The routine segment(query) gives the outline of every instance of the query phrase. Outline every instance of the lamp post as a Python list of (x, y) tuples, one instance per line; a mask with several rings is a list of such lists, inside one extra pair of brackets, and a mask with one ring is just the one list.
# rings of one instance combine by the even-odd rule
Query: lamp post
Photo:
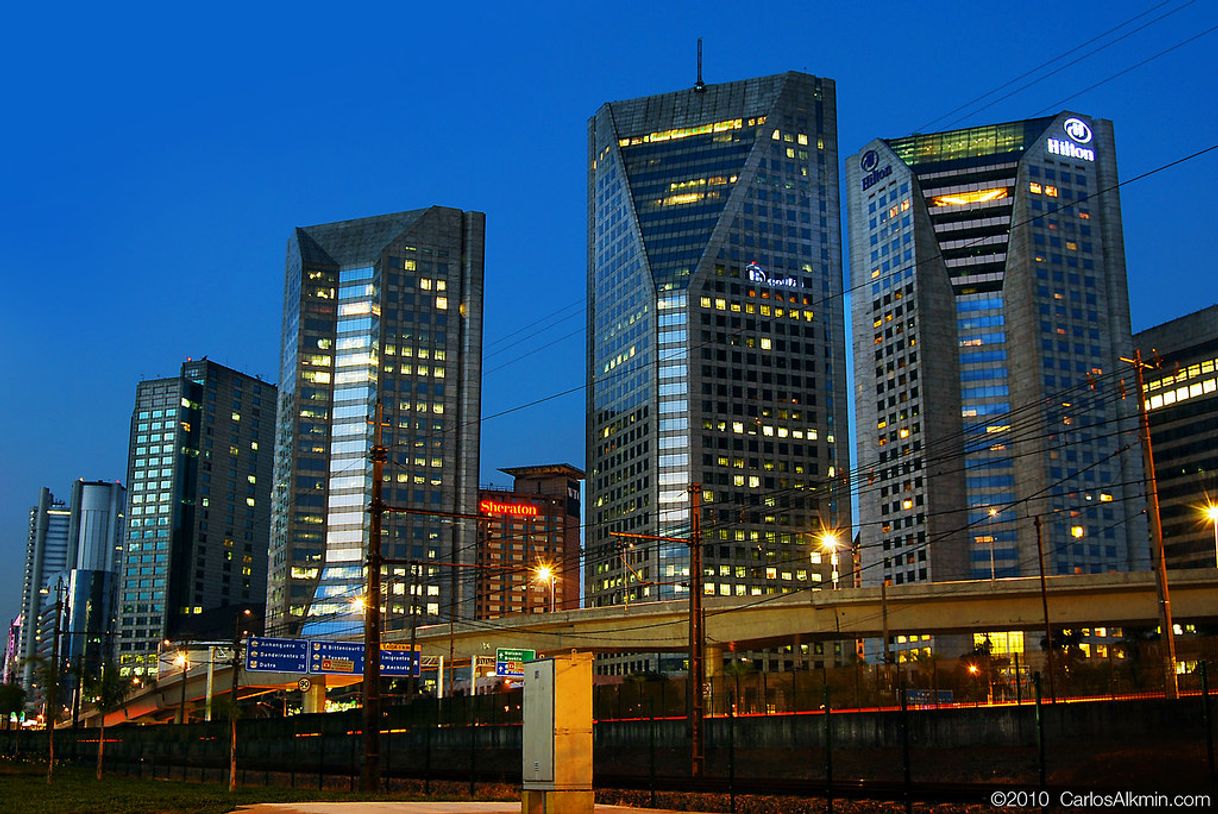
[(839, 558), (838, 551), (840, 546), (840, 542), (837, 533), (829, 531), (823, 534), (821, 538), (821, 549), (830, 553), (830, 562), (832, 570), (831, 575), (833, 590), (839, 589)]
[(237, 728), (240, 657), (240, 646), (243, 630), (242, 623), (252, 617), (252, 611), (248, 608), (235, 615), (234, 622), (234, 633), (231, 672), (231, 687), (229, 716), (230, 726), (229, 761), (229, 769), (228, 788), (229, 792), (235, 792), (237, 787)]
[(186, 723), (186, 713), (185, 709), (186, 697), (186, 687), (187, 675), (189, 667), (189, 652), (183, 649), (178, 652), (175, 662), (182, 669), (179, 714), (179, 723), (183, 724)]
[(537, 566), (534, 573), (534, 580), (539, 584), (544, 584), (548, 583), (549, 589), (549, 613), (555, 613), (555, 588), (557, 575), (554, 569), (550, 564), (542, 563)]
[(995, 550), (996, 540), (996, 535), (993, 527), (994, 523), (994, 519), (998, 513), (998, 509), (994, 508), (990, 508), (988, 512), (990, 520), (989, 533), (990, 539), (990, 560), (991, 582), (996, 580)]
[(1212, 523), (1214, 528), (1215, 550), (1216, 565), (1218, 565), (1218, 505), (1211, 504), (1206, 507), (1205, 513), (1208, 520)]

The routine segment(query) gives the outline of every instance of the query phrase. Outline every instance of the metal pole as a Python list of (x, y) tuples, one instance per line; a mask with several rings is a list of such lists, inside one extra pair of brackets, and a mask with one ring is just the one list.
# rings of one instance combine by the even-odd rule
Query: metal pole
[(1210, 713), (1209, 691), (1207, 662), (1203, 660), (1199, 664), (1200, 670), (1202, 706), (1202, 719), (1205, 730), (1206, 742), (1207, 764), (1210, 782), (1212, 786), (1218, 778), (1215, 766), (1215, 756), (1213, 732)]
[(205, 698), (205, 721), (210, 722), (212, 719), (214, 684), (215, 652), (215, 646), (209, 646), (208, 653)]
[(59, 655), (61, 631), (61, 615), (65, 605), (63, 597), (64, 589), (62, 578), (57, 581), (56, 591), (57, 599), (55, 606), (51, 671), (45, 693), (45, 711), (44, 716), (48, 734), (48, 758), (47, 783), (52, 784), (55, 759), (55, 722), (57, 718), (58, 692), (60, 680), (59, 672), (60, 664)]
[(827, 680), (824, 687), (824, 736), (826, 805), (828, 814), (833, 814), (833, 778), (831, 704), (830, 689)]
[(1174, 700), (1178, 697), (1178, 678), (1176, 672), (1176, 645), (1170, 598), (1165, 550), (1163, 539), (1157, 482), (1147, 404), (1145, 396), (1143, 370), (1150, 366), (1142, 360), (1141, 353), (1138, 349), (1132, 359), (1122, 357), (1122, 361), (1132, 364), (1136, 376), (1138, 405), (1145, 474), (1148, 518), (1150, 522), (1156, 579), (1159, 596), (1159, 618), (1162, 638), (1166, 643), (1164, 678), (1166, 698)]
[(382, 443), (383, 405), (378, 401), (375, 412), (374, 441), (371, 452), (372, 468), (372, 493), (368, 511), (370, 516), (368, 548), (366, 562), (367, 582), (364, 600), (364, 671), (362, 683), (363, 763), (361, 778), (361, 790), (367, 793), (379, 791), (380, 782), (379, 747), (380, 718), (381, 572), (381, 533), (382, 517), (385, 510), (383, 498), (383, 474), (388, 452)]
[(656, 742), (654, 697), (649, 699), (650, 724), (649, 727), (649, 771), (650, 805), (653, 809), (657, 807), (656, 796)]
[(704, 765), (703, 740), (703, 724), (704, 708), (703, 685), (705, 681), (703, 612), (702, 607), (702, 564), (701, 521), (702, 483), (691, 483), (689, 487), (691, 524), (689, 541), (690, 583), (689, 611), (690, 695), (691, 776), (702, 777)]
[(1038, 551), (1038, 559), (1041, 591), (1043, 620), (1046, 639), (1046, 667), (1049, 679), (1050, 699), (1051, 703), (1055, 703), (1056, 698), (1054, 676), (1054, 648), (1048, 608), (1042, 530), (1042, 520), (1040, 515), (1035, 515), (1034, 522)]
[(181, 651), (182, 667), (178, 724), (183, 724), (187, 723), (185, 706), (186, 700), (186, 686), (189, 667), (189, 655), (188, 651)]
[(1042, 689), (1040, 673), (1033, 673), (1033, 681), (1035, 696), (1035, 715), (1037, 731), (1039, 786), (1043, 789), (1046, 784), (1046, 764), (1044, 722), (1042, 704)]
[(235, 792), (237, 785), (237, 727), (240, 661), (240, 645), (243, 619), (252, 613), (247, 609), (235, 615), (234, 624), (234, 634), (231, 667), (230, 701), (229, 718), (230, 727), (229, 750), (229, 767), (228, 788), (230, 792)]
[(909, 732), (907, 701), (904, 671), (899, 671), (900, 706), (900, 725), (903, 771), (904, 794), (905, 808), (907, 814), (912, 814), (913, 807), (912, 794), (912, 783), (910, 757)]

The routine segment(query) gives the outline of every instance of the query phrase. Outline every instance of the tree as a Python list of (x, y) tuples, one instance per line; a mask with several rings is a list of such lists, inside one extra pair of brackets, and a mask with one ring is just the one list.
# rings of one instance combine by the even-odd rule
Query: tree
[(85, 690), (99, 714), (99, 729), (96, 771), (96, 778), (100, 781), (103, 776), (103, 763), (106, 717), (107, 713), (120, 709), (123, 705), (130, 687), (130, 682), (119, 675), (118, 669), (113, 663), (104, 662), (98, 673), (90, 675), (86, 678)]
[(11, 716), (15, 714), (19, 715), (23, 711), (26, 698), (26, 690), (17, 683), (0, 684), (0, 715), (3, 715), (6, 731), (10, 726)]

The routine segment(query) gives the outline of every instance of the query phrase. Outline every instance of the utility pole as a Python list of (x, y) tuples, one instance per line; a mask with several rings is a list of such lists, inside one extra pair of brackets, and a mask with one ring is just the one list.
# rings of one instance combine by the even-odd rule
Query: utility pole
[(375, 413), (374, 440), (371, 451), (372, 469), (372, 489), (370, 507), (369, 539), (366, 563), (367, 581), (364, 602), (364, 669), (362, 683), (363, 705), (362, 711), (364, 759), (361, 776), (361, 790), (368, 794), (378, 792), (380, 785), (379, 740), (380, 716), (381, 578), (382, 561), (381, 546), (381, 527), (385, 506), (383, 498), (383, 476), (388, 450), (382, 444), (383, 406), (378, 400)]
[(1165, 553), (1162, 532), (1156, 473), (1154, 461), (1149, 418), (1145, 395), (1143, 370), (1157, 366), (1144, 362), (1140, 350), (1136, 350), (1133, 357), (1121, 357), (1121, 361), (1132, 365), (1136, 376), (1136, 394), (1140, 420), (1140, 431), (1145, 473), (1145, 488), (1148, 501), (1148, 511), (1155, 564), (1156, 581), (1159, 597), (1159, 620), (1166, 651), (1164, 655), (1165, 697), (1174, 701), (1178, 696), (1178, 681), (1176, 671), (1176, 649)]
[(1044, 628), (1046, 639), (1046, 670), (1048, 674), (1051, 704), (1056, 702), (1054, 672), (1054, 648), (1048, 608), (1046, 579), (1043, 544), (1042, 525), (1042, 519), (1039, 514), (1034, 517), (1034, 522), (1038, 551), (1038, 559)]
[(689, 634), (690, 670), (692, 690), (690, 723), (691, 741), (691, 777), (702, 777), (704, 764), (703, 739), (705, 665), (704, 655), (705, 635), (702, 602), (702, 559), (701, 526), (702, 485), (696, 482), (689, 485), (691, 522), (689, 545), (690, 579), (690, 619)]
[(52, 784), (55, 761), (55, 747), (54, 743), (55, 723), (57, 717), (60, 659), (61, 616), (65, 608), (63, 582), (61, 577), (57, 582), (56, 589), (57, 600), (55, 604), (51, 669), (51, 673), (46, 682), (44, 715), (48, 734), (48, 759), (47, 784)]
[(691, 520), (690, 533), (688, 538), (621, 532), (610, 532), (610, 536), (616, 538), (681, 543), (689, 546), (689, 675), (687, 691), (687, 713), (691, 747), (691, 775), (696, 778), (702, 776), (704, 764), (703, 735), (705, 664), (704, 659), (705, 631), (702, 604), (702, 587), (701, 504), (702, 488), (700, 483), (691, 483), (689, 487)]
[[(417, 652), (417, 638), (418, 610), (416, 606), (420, 589), (419, 582), (419, 575), (422, 565), (417, 561), (412, 561), (411, 565), (412, 577), (408, 607), (410, 614), (410, 649), (412, 654)], [(411, 702), (413, 703), (418, 694), (418, 688), (419, 676), (412, 674), (409, 679), (408, 684)], [(419, 666), (421, 675), (421, 656)]]
[(238, 680), (241, 673), (241, 620), (253, 614), (246, 608), (233, 619), (233, 683), (230, 688), (229, 699), (229, 791), (236, 791), (236, 711), (236, 693), (238, 693)]

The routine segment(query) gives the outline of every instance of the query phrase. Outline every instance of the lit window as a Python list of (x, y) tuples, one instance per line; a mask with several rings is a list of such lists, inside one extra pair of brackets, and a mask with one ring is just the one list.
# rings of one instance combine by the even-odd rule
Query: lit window
[[(1008, 188), (1003, 187), (934, 196), (931, 200), (932, 205), (937, 207), (956, 206), (988, 202), (1007, 198), (1009, 194)], [(1056, 195), (1056, 190), (1052, 194)], [(1046, 189), (1054, 189), (1050, 187)]]
[(1029, 191), (1035, 194), (1040, 194), (1042, 191), (1042, 187), (1040, 183), (1034, 182), (1030, 182), (1029, 187)]

